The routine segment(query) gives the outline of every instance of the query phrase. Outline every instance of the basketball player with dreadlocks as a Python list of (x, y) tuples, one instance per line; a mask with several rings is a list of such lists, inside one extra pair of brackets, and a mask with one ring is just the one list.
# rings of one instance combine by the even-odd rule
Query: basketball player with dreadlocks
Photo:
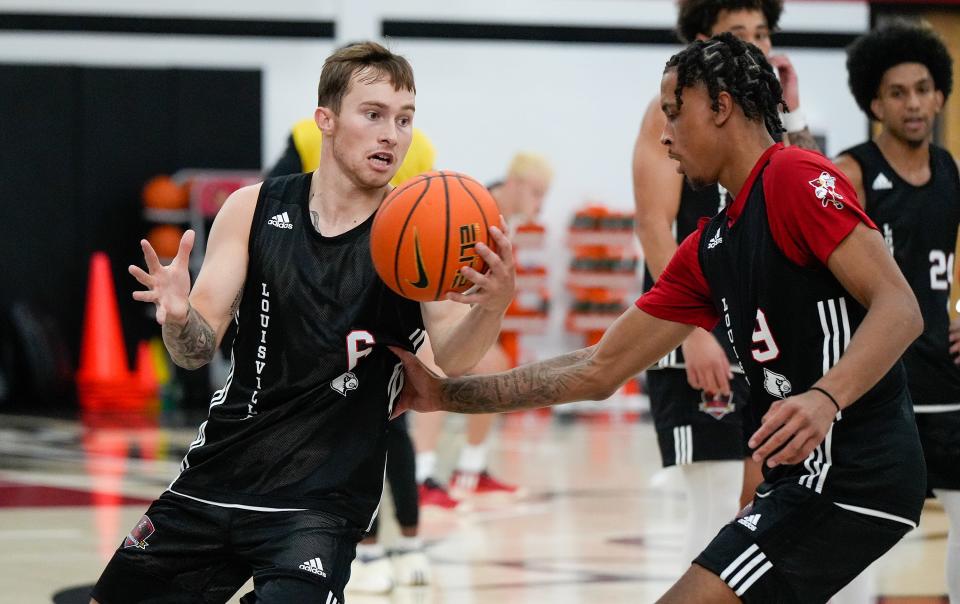
[[(685, 564), (691, 561), (722, 525), (748, 501), (759, 479), (759, 468), (745, 459), (742, 411), (750, 392), (724, 335), (695, 329), (679, 348), (671, 352), (647, 372), (647, 386), (663, 467), (678, 466), (684, 479), (689, 513), (682, 555)], [(637, 231), (645, 257), (644, 292), (651, 288), (682, 241), (696, 229), (699, 219), (715, 215), (728, 201), (726, 191), (715, 185), (696, 189), (686, 183), (659, 140), (665, 121), (658, 97), (647, 107), (636, 142), (633, 159), (633, 178)], [(776, 30), (783, 7), (782, 0), (680, 0), (676, 33), (684, 44), (726, 31), (758, 47), (777, 69), (789, 113), (780, 117), (791, 122), (786, 140), (801, 147), (817, 149), (799, 107), (799, 89), (797, 75), (786, 55), (772, 53), (771, 32)]]
[(725, 525), (660, 603), (823, 603), (916, 526), (924, 497), (925, 469), (900, 356), (923, 329), (917, 301), (872, 222), (858, 206), (854, 189), (837, 168), (820, 154), (775, 143), (772, 136), (782, 129), (778, 111), (783, 102), (780, 84), (760, 51), (728, 33), (694, 43), (668, 60), (661, 82), (661, 107), (667, 119), (660, 139), (687, 179), (696, 187), (718, 182), (735, 196), (732, 203), (685, 239), (653, 288), (610, 327), (597, 345), (500, 374), (441, 380), (424, 369), (411, 354), (401, 351), (407, 377), (400, 408), (478, 413), (509, 411), (570, 401), (605, 398), (625, 381), (680, 344), (696, 326), (709, 331), (721, 324), (752, 389), (745, 420), (755, 428), (748, 442), (765, 475), (749, 509)]
[(951, 328), (948, 314), (949, 282), (955, 260), (952, 256), (960, 222), (960, 171), (949, 151), (931, 143), (934, 120), (952, 89), (952, 60), (944, 44), (930, 28), (896, 21), (859, 38), (848, 50), (849, 86), (855, 98), (867, 117), (883, 126), (876, 138), (843, 152), (836, 163), (849, 177), (871, 219), (882, 228), (885, 240), (918, 299), (924, 319), (924, 334), (909, 347), (903, 358), (928, 471), (928, 486), (944, 506), (952, 526), (947, 539), (947, 580), (951, 602), (960, 603), (960, 493), (960, 372), (956, 357), (960, 323)]

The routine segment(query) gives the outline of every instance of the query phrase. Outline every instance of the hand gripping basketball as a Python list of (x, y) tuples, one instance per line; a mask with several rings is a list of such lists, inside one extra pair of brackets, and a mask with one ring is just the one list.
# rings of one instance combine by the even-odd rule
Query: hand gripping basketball
[(178, 324), (185, 323), (189, 309), (190, 277), (188, 268), (190, 252), (193, 246), (195, 234), (193, 230), (187, 230), (181, 239), (176, 257), (169, 265), (163, 266), (151, 244), (144, 239), (140, 241), (148, 272), (133, 264), (128, 267), (129, 273), (148, 289), (144, 291), (133, 291), (133, 298), (138, 301), (154, 303), (156, 307), (156, 318), (158, 323), (162, 325), (167, 322)]
[[(475, 304), (489, 311), (499, 313), (504, 313), (515, 296), (515, 269), (511, 243), (500, 228), (491, 225), (489, 232), (497, 248), (499, 254), (483, 243), (477, 243), (476, 250), (489, 269), (484, 274), (468, 266), (462, 267), (459, 272), (474, 285), (462, 293), (451, 291), (446, 294), (446, 299), (467, 304)], [(501, 225), (504, 220), (501, 215)]]

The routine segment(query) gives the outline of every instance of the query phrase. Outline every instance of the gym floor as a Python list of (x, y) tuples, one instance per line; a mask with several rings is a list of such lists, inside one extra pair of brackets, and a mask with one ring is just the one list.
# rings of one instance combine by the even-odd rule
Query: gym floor
[[(477, 499), (451, 513), (426, 507), (422, 515), (422, 532), (436, 577), (431, 587), (398, 589), (388, 597), (348, 595), (349, 604), (504, 603), (653, 602), (684, 569), (679, 550), (686, 517), (685, 500), (672, 470), (661, 470), (652, 426), (645, 422), (599, 416), (561, 420), (547, 413), (524, 413), (504, 418), (492, 451), (492, 468), (498, 476), (525, 487), (526, 495), (509, 499)], [(87, 602), (86, 593), (109, 557), (149, 504), (176, 475), (180, 458), (195, 435), (195, 428), (165, 428), (154, 419), (131, 416), (83, 422), (0, 415), (0, 604)], [(947, 522), (936, 502), (928, 502), (921, 525), (875, 566), (876, 585), (885, 603), (946, 603), (943, 570)], [(395, 531), (389, 501), (384, 501), (382, 539), (387, 548)], [(441, 444), (441, 459), (450, 459), (459, 437), (456, 431)]]

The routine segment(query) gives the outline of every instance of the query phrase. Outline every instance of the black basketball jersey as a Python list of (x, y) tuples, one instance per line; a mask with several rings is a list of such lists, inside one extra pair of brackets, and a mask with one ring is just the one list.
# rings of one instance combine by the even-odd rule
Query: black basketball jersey
[(180, 467), (182, 471), (169, 490), (215, 504), (271, 509), (310, 509), (335, 513), (365, 528), (369, 524), (379, 503), (385, 466), (385, 438), (390, 410), (402, 386), (402, 366), (387, 344), (414, 350), (425, 338), (419, 303), (395, 295), (377, 276), (370, 257), (369, 240), (373, 216), (349, 231), (334, 237), (323, 237), (313, 228), (308, 211), (311, 173), (268, 179), (262, 184), (249, 238), (249, 265), (236, 318), (237, 332), (232, 349), (230, 371), (224, 387), (213, 395), (208, 416)]
[(914, 186), (902, 179), (886, 160), (876, 143), (870, 141), (843, 152), (857, 161), (862, 171), (866, 210), (882, 232), (896, 260), (916, 296), (924, 318), (924, 332), (909, 348), (903, 358), (914, 404), (919, 406), (960, 404), (960, 369), (954, 364), (948, 339), (949, 319), (948, 314), (949, 292), (954, 270), (954, 252), (960, 218), (960, 177), (954, 160), (948, 151), (934, 145), (930, 146), (931, 179), (923, 186)]
[[(747, 409), (749, 421), (755, 427), (774, 401), (805, 392), (838, 362), (866, 312), (824, 265), (800, 266), (787, 257), (775, 241), (767, 216), (767, 204), (787, 201), (765, 198), (765, 167), (751, 184), (740, 213), (730, 225), (727, 207), (703, 226), (698, 249), (699, 262), (723, 326), (751, 385), (751, 399)], [(775, 487), (779, 483), (797, 483), (828, 496), (843, 507), (890, 515), (917, 522), (925, 486), (915, 475), (923, 463), (902, 365), (898, 363), (866, 394), (853, 404), (832, 427), (824, 440), (803, 464), (764, 469), (765, 482)], [(768, 186), (779, 193), (786, 187), (805, 187), (796, 197), (819, 207), (821, 182), (826, 183), (837, 170), (821, 157), (823, 171), (819, 181), (794, 178)], [(781, 168), (782, 173), (797, 174), (796, 168)], [(762, 160), (766, 167), (776, 149)], [(790, 149), (779, 153), (806, 153)], [(834, 211), (825, 203), (823, 212)], [(822, 185), (825, 196), (829, 185)]]
[[(728, 193), (717, 184), (694, 189), (684, 177), (678, 211), (674, 224), (674, 235), (678, 244), (696, 230), (700, 219), (714, 216), (725, 206), (728, 200)], [(648, 369), (681, 369), (685, 367), (682, 349), (678, 347)], [(655, 281), (645, 264), (644, 269), (643, 292), (649, 291), (653, 286)], [(717, 338), (719, 343), (727, 350), (728, 356), (733, 362), (733, 352), (722, 332), (718, 330), (714, 334)]]

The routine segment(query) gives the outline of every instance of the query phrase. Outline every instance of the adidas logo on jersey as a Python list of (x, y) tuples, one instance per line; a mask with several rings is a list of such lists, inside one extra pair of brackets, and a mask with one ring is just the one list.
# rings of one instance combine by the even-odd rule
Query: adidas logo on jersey
[(752, 531), (757, 531), (757, 525), (760, 519), (761, 514), (752, 514), (739, 519), (738, 523), (746, 527)]
[(286, 211), (282, 213), (275, 216), (268, 220), (267, 224), (283, 229), (292, 229), (293, 226), (290, 220), (287, 212)]
[(298, 568), (319, 576), (326, 577), (326, 573), (323, 568), (322, 562), (320, 558), (316, 558), (303, 562)]
[(720, 235), (720, 227), (718, 229), (712, 238), (709, 240), (707, 245), (708, 249), (712, 249), (719, 245), (723, 241)]
[(893, 188), (893, 184), (891, 180), (882, 172), (877, 175), (872, 184), (872, 190), (888, 190)]

